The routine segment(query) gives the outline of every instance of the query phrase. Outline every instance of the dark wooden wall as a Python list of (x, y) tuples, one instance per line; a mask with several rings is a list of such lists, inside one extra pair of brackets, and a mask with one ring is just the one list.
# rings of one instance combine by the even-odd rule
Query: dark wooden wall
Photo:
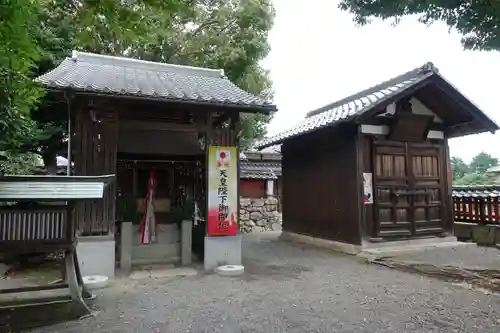
[[(72, 119), (74, 124), (72, 142), (73, 159), (75, 164), (75, 173), (82, 176), (116, 174), (118, 131), (117, 120), (117, 115), (110, 113), (110, 117), (106, 119), (99, 117), (100, 121), (92, 118), (91, 113), (93, 107), (89, 101), (84, 98), (75, 100)], [(112, 183), (105, 191), (103, 200), (81, 203), (77, 206), (76, 213), (76, 217), (79, 235), (106, 235), (113, 232), (115, 217), (115, 205), (116, 183)]]
[(356, 128), (350, 125), (336, 126), (335, 130), (328, 128), (311, 133), (285, 142), (282, 147), (283, 156), (282, 161), (283, 174), (282, 178), (283, 204), (283, 227), (285, 231), (354, 244), (361, 244), (361, 239), (359, 225), (361, 192), (357, 170)]

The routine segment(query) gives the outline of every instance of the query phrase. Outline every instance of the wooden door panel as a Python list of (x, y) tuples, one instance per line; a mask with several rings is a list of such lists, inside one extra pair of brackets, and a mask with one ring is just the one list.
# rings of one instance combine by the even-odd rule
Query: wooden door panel
[(407, 176), (405, 156), (397, 154), (390, 155), (389, 153), (379, 153), (376, 157), (376, 177), (401, 178), (406, 178)]
[(376, 237), (406, 236), (411, 234), (411, 209), (407, 196), (397, 196), (397, 193), (406, 192), (409, 187), (407, 171), (407, 163), (404, 147), (398, 146), (379, 146), (375, 148), (375, 154), (374, 159), (375, 163), (375, 179), (374, 183), (376, 200), (376, 215), (375, 217), (378, 221), (376, 231)]
[(435, 178), (439, 178), (438, 155), (426, 155), (418, 151), (412, 152), (412, 164), (414, 177), (419, 178), (429, 178), (427, 177)]
[(395, 143), (386, 142), (375, 144), (374, 149), (374, 172), (375, 214), (376, 222), (375, 237), (416, 236), (443, 232), (443, 189), (442, 172), (440, 168), (441, 162), (441, 151), (439, 146), (428, 144)]
[(442, 174), (440, 166), (441, 154), (439, 147), (434, 146), (430, 147), (421, 147), (409, 146), (409, 158), (411, 159), (413, 175), (412, 186), (415, 192), (413, 205), (414, 213), (414, 229), (415, 235), (419, 235), (437, 233), (443, 232), (443, 212), (442, 207), (443, 199)]

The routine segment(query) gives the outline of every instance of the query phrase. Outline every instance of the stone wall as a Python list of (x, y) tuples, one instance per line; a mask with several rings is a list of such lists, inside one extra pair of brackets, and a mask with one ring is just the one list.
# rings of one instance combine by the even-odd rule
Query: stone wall
[(246, 198), (240, 198), (240, 231), (243, 233), (257, 232), (272, 231), (280, 231), (282, 223), (282, 214), (278, 210), (278, 200), (272, 196), (267, 198), (254, 199)]

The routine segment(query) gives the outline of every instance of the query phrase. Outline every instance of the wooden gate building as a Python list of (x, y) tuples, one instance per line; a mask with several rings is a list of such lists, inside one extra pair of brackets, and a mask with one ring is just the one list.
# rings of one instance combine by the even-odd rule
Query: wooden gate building
[(428, 63), (421, 67), (307, 114), (306, 118), (296, 126), (260, 143), (259, 148), (282, 143), (283, 229), (285, 234), (308, 238), (314, 238), (355, 245), (348, 251), (358, 251), (360, 246), (375, 242), (451, 235), (453, 228), (450, 158), (448, 148), (448, 139), (483, 132), (495, 132), (499, 126), (441, 76), (432, 63)]

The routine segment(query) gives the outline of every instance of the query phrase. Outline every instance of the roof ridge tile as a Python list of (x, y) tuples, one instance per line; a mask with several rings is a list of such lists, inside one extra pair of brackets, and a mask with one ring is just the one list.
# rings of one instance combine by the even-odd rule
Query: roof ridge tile
[(368, 96), (380, 91), (393, 87), (412, 78), (422, 75), (428, 74), (429, 72), (438, 73), (438, 69), (434, 65), (432, 62), (428, 62), (421, 66), (416, 68), (368, 88), (341, 99), (337, 101), (324, 106), (315, 110), (311, 111), (306, 114), (306, 118), (325, 112), (341, 105), (343, 105)]
[(198, 67), (172, 64), (160, 62), (156, 62), (124, 57), (96, 54), (94, 53), (84, 52), (73, 50), (71, 58), (74, 62), (83, 62), (101, 65), (106, 65), (120, 67), (124, 67), (140, 69), (154, 71), (179, 73), (186, 75), (212, 77), (224, 77), (224, 72), (220, 69), (213, 69)]

